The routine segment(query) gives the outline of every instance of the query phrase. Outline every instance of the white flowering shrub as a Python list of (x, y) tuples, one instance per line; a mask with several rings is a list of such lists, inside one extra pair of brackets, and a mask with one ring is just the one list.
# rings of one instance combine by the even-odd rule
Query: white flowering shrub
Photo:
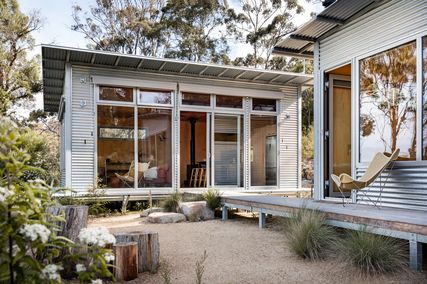
[(26, 180), (25, 173), (43, 170), (28, 166), (30, 157), (23, 148), (25, 129), (19, 129), (13, 122), (0, 116), (0, 283), (62, 283), (61, 274), (75, 261), (81, 265), (72, 265), (71, 269), (81, 282), (91, 283), (105, 277), (112, 278), (105, 255), (112, 251), (99, 245), (105, 244), (111, 240), (111, 236), (104, 237), (91, 245), (83, 244), (76, 244), (65, 238), (57, 235), (58, 228), (54, 224), (58, 221), (63, 221), (63, 217), (48, 215), (46, 207), (56, 205), (55, 201), (51, 198), (53, 191), (43, 180)]

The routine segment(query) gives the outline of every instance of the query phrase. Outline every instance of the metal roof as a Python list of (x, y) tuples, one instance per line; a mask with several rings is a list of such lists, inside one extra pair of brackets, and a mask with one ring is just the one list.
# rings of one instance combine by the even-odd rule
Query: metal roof
[(312, 58), (313, 54), (314, 44), (317, 40), (327, 33), (347, 22), (350, 19), (356, 18), (361, 12), (372, 8), (374, 5), (385, 1), (373, 0), (337, 0), (320, 13), (315, 17), (300, 27), (276, 45), (273, 50), (273, 54)]
[(154, 74), (163, 74), (174, 75), (180, 77), (190, 77), (222, 81), (244, 82), (248, 84), (258, 84), (282, 86), (285, 85), (303, 85), (312, 84), (313, 75), (288, 72), (265, 70), (232, 66), (227, 66), (186, 61), (170, 59), (140, 56), (94, 50), (81, 49), (49, 45), (42, 45), (43, 92), (44, 102), (44, 110), (48, 112), (57, 112), (63, 89), (66, 62), (74, 65), (136, 71)]

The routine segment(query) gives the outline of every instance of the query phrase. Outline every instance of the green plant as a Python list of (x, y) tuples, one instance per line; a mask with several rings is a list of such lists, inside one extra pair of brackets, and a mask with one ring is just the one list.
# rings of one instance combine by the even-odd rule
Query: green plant
[(166, 212), (178, 212), (179, 210), (179, 205), (182, 200), (182, 194), (178, 192), (176, 192), (171, 194), (162, 201), (161, 206)]
[(369, 233), (366, 228), (362, 228), (362, 230), (349, 232), (346, 237), (339, 242), (338, 246), (339, 256), (347, 263), (358, 268), (362, 274), (377, 274), (389, 272), (398, 272), (404, 270), (407, 266), (405, 250), (403, 244), (399, 242), (399, 240), (389, 237)]
[(206, 202), (208, 207), (212, 209), (213, 210), (215, 210), (221, 207), (221, 195), (219, 191), (216, 189), (210, 188), (205, 192), (202, 194), (203, 198)]
[(324, 257), (336, 241), (336, 233), (334, 229), (326, 224), (326, 221), (324, 215), (318, 211), (309, 209), (303, 207), (292, 214), (291, 218), (286, 223), (285, 232), (290, 249), (297, 255), (303, 258), (312, 259), (319, 259)]
[(196, 272), (196, 283), (198, 284), (202, 284), (202, 280), (205, 269), (205, 268), (204, 264), (207, 258), (207, 253), (205, 249), (203, 256), (196, 262), (195, 274)]
[(166, 260), (162, 260), (160, 265), (161, 269), (160, 270), (161, 276), (163, 280), (164, 284), (171, 284), (171, 270), (170, 265)]

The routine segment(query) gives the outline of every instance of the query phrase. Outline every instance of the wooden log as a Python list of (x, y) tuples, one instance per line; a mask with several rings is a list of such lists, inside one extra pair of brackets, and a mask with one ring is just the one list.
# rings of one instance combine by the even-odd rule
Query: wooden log
[(159, 238), (157, 232), (143, 231), (144, 232), (139, 232), (121, 233), (115, 234), (116, 240), (117, 243), (128, 242), (138, 242), (138, 273), (148, 271), (153, 273), (156, 272), (159, 266), (159, 258), (160, 254), (159, 249)]
[(125, 242), (123, 243), (116, 243), (113, 247), (113, 251), (115, 256), (114, 267), (114, 275), (117, 281), (129, 281), (138, 278), (138, 246), (137, 242)]
[(48, 207), (46, 212), (55, 216), (59, 216), (63, 215), (65, 221), (58, 221), (54, 223), (59, 227), (58, 235), (63, 236), (75, 242), (77, 241), (80, 230), (87, 227), (88, 210), (88, 206), (80, 205), (68, 205), (66, 206), (62, 206)]

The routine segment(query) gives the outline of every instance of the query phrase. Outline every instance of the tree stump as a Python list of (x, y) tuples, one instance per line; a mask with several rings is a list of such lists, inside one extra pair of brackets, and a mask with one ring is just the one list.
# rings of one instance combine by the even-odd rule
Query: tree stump
[(129, 281), (138, 278), (138, 246), (137, 242), (125, 242), (123, 243), (116, 243), (113, 247), (113, 251), (115, 256), (114, 267), (114, 275), (117, 281)]
[(87, 227), (88, 210), (88, 206), (80, 205), (68, 205), (66, 206), (62, 206), (48, 207), (46, 212), (55, 216), (59, 216), (63, 214), (65, 221), (58, 221), (54, 223), (60, 228), (57, 235), (63, 236), (75, 242), (77, 241), (80, 230)]
[(139, 232), (121, 233), (115, 234), (116, 240), (117, 243), (130, 242), (138, 242), (138, 271), (139, 273), (147, 271), (152, 272), (156, 272), (159, 266), (159, 240), (157, 232), (151, 232), (148, 231), (144, 232)]

